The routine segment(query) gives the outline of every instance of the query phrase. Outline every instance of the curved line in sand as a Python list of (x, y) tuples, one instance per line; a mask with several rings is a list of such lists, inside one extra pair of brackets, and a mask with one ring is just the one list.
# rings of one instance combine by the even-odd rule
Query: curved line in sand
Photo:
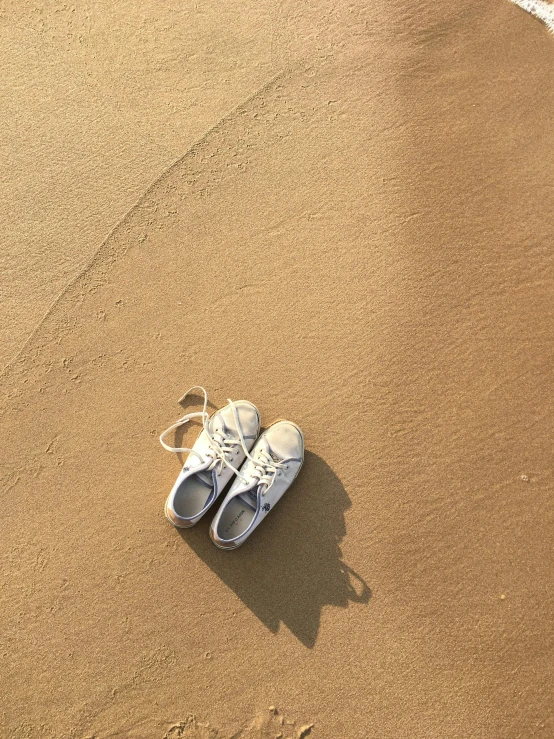
[(242, 108), (268, 90), (279, 80), (292, 70), (284, 68), (246, 98), (216, 121), (213, 125), (151, 183), (138, 199), (114, 226), (96, 250), (88, 262), (75, 277), (71, 279), (51, 305), (18, 351), (6, 364), (0, 371), (0, 377), (4, 376), (13, 365), (17, 362), (40, 332), (41, 328), (58, 306), (77, 283), (84, 278), (87, 274), (101, 259), (106, 248), (113, 236), (129, 219), (135, 211), (145, 200), (151, 192), (200, 146), (215, 132), (234, 117)]

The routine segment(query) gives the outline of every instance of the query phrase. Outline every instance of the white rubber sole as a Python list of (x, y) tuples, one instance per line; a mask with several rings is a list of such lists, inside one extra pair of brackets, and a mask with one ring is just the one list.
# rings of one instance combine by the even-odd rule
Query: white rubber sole
[(166, 520), (174, 527), (178, 529), (188, 529), (193, 527), (197, 522), (192, 523), (188, 525), (179, 525), (174, 522), (169, 516), (167, 510), (167, 499), (166, 502), (164, 506), (164, 512)]

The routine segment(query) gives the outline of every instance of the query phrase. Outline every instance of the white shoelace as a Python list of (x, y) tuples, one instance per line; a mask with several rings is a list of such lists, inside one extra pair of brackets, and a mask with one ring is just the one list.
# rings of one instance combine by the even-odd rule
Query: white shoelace
[(273, 459), (269, 453), (264, 450), (260, 450), (257, 454), (259, 458), (254, 458), (247, 451), (247, 456), (253, 464), (255, 469), (251, 474), (252, 478), (258, 479), (258, 485), (263, 486), (262, 496), (265, 496), (267, 491), (272, 483), (276, 474), (281, 474), (280, 469), (288, 469), (288, 465), (281, 461), (278, 462)]
[(200, 386), (192, 386), (177, 402), (182, 402), (194, 389), (199, 389), (204, 397), (203, 411), (186, 414), (162, 433), (159, 438), (161, 444), (166, 450), (177, 453), (186, 452), (194, 454), (203, 464), (207, 459), (193, 449), (182, 447), (172, 447), (165, 442), (164, 438), (168, 433), (185, 424), (194, 418), (202, 418), (203, 428), (208, 438), (210, 449), (205, 456), (213, 460), (205, 470), (210, 471), (218, 466), (217, 474), (220, 475), (224, 467), (229, 467), (244, 483), (248, 482), (230, 462), (235, 453), (235, 446), (241, 446), (245, 454), (252, 459), (247, 450), (236, 407), (231, 399), (227, 399), (232, 409), (238, 433), (239, 439), (229, 438), (220, 432), (210, 433), (208, 424), (210, 416), (207, 411), (208, 397), (206, 390)]
[(164, 437), (173, 430), (187, 423), (194, 418), (202, 418), (202, 424), (209, 441), (210, 449), (205, 456), (213, 458), (206, 471), (210, 471), (219, 466), (217, 474), (220, 475), (225, 466), (229, 467), (238, 477), (245, 484), (249, 482), (231, 463), (231, 458), (235, 455), (235, 446), (241, 446), (247, 459), (251, 461), (255, 468), (250, 477), (258, 480), (258, 485), (263, 487), (262, 493), (264, 497), (273, 480), (275, 475), (280, 473), (280, 469), (288, 469), (288, 465), (282, 462), (275, 461), (268, 452), (261, 450), (257, 453), (257, 458), (252, 457), (247, 448), (240, 424), (237, 410), (232, 400), (227, 399), (232, 409), (238, 433), (239, 439), (228, 438), (220, 432), (210, 433), (208, 425), (210, 416), (207, 410), (208, 398), (207, 391), (201, 386), (193, 386), (179, 399), (179, 403), (183, 402), (192, 391), (198, 389), (202, 392), (204, 399), (202, 411), (186, 414), (162, 433), (159, 438), (161, 444), (166, 450), (177, 453), (186, 452), (194, 454), (203, 463), (207, 460), (192, 448), (170, 446), (164, 441)]

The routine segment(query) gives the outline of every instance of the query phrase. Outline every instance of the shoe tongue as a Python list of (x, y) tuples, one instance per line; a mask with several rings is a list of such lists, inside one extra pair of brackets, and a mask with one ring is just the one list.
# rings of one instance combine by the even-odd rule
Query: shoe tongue
[[(258, 495), (261, 489), (267, 488), (267, 483), (260, 484), (259, 482), (252, 486), (249, 490), (245, 491), (238, 496), (244, 503), (254, 510), (257, 510), (258, 502)], [(275, 462), (281, 461), (271, 450), (266, 440), (263, 439), (258, 442), (258, 447), (267, 453), (273, 460)]]
[(230, 431), (236, 433), (236, 425), (233, 417), (225, 416), (220, 409), (208, 421), (208, 430), (211, 435), (221, 434), (223, 436)]
[[(238, 438), (239, 435), (234, 410), (229, 404), (216, 412), (210, 419), (208, 423), (208, 428), (211, 434), (221, 429), (225, 433), (231, 433), (234, 438)], [(234, 407), (244, 436), (254, 437), (258, 435), (257, 416), (254, 412), (245, 412), (244, 407)]]

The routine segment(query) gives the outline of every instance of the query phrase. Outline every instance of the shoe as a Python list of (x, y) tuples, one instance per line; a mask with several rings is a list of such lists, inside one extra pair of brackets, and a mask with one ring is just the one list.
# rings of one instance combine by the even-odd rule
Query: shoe
[(215, 545), (223, 549), (234, 549), (241, 545), (265, 518), (295, 479), (303, 463), (304, 451), (304, 442), (303, 435), (299, 427), (289, 421), (278, 421), (272, 425), (260, 436), (232, 485), (210, 526), (210, 535)]
[[(186, 392), (179, 402), (183, 401), (192, 390), (199, 389), (204, 395), (203, 411), (186, 414), (160, 435), (160, 442), (165, 449), (174, 452), (189, 452), (187, 459), (166, 501), (165, 514), (169, 522), (179, 528), (188, 528), (196, 524), (212, 505), (221, 493), (233, 475), (238, 474), (238, 470), (259, 434), (260, 424), (259, 410), (250, 402), (243, 400), (234, 402), (230, 400), (228, 405), (209, 416), (207, 409), (208, 398), (205, 389), (199, 386), (195, 386)], [(194, 418), (202, 418), (203, 429), (192, 448), (177, 448), (169, 446), (163, 438), (170, 432)]]

